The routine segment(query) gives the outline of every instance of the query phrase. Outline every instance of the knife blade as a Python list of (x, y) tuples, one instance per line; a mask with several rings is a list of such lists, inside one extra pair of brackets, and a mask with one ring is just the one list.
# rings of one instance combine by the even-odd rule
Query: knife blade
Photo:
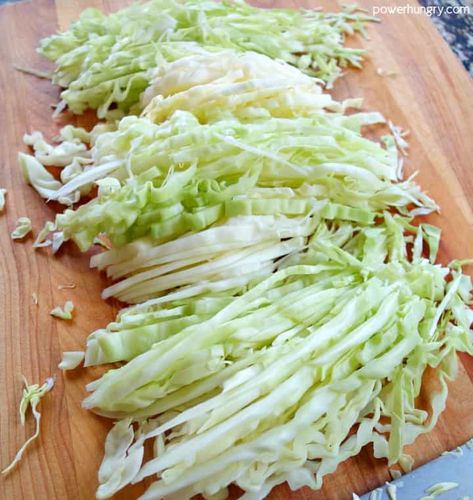
[[(473, 439), (463, 445), (450, 452), (445, 453), (430, 462), (395, 480), (390, 481), (389, 485), (394, 485), (395, 499), (400, 500), (418, 500), (429, 495), (426, 490), (438, 483), (458, 483), (455, 488), (440, 494), (437, 498), (444, 500), (473, 500)], [(360, 500), (394, 500), (389, 494), (387, 484), (362, 496)]]

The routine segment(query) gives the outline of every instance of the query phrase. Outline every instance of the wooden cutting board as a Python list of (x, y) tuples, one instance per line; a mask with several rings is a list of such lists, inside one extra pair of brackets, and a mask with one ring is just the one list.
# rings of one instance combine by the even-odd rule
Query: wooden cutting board
[[(36, 233), (54, 214), (54, 207), (45, 205), (33, 190), (24, 184), (16, 162), (17, 151), (22, 149), (23, 132), (39, 129), (51, 138), (70, 115), (55, 123), (51, 119), (51, 104), (58, 101), (58, 91), (49, 82), (15, 71), (13, 64), (45, 69), (50, 67), (34, 52), (39, 39), (59, 29), (65, 29), (84, 7), (95, 6), (109, 11), (124, 5), (123, 0), (36, 0), (0, 6), (0, 186), (8, 189), (6, 210), (0, 217), (0, 455), (2, 468), (9, 462), (26, 436), (34, 431), (30, 418), (24, 430), (19, 424), (17, 411), (22, 388), (21, 373), (31, 382), (41, 382), (48, 376), (57, 375), (55, 389), (39, 405), (43, 415), (41, 436), (26, 454), (20, 466), (6, 478), (0, 478), (0, 499), (93, 499), (96, 486), (96, 475), (109, 422), (81, 409), (81, 401), (85, 394), (84, 384), (97, 376), (100, 370), (75, 370), (64, 375), (56, 368), (63, 350), (81, 350), (87, 334), (112, 320), (117, 310), (116, 304), (101, 301), (100, 294), (106, 279), (88, 268), (88, 256), (80, 254), (74, 246), (68, 244), (55, 259), (45, 250), (33, 251), (32, 238), (20, 243), (11, 241), (9, 234), (19, 216), (30, 216)], [(473, 89), (471, 79), (425, 15), (382, 15), (382, 23), (369, 26), (370, 41), (353, 41), (370, 50), (363, 71), (350, 70), (335, 84), (334, 97), (362, 96), (365, 100), (365, 109), (381, 111), (394, 122), (411, 131), (408, 171), (420, 170), (418, 181), (440, 204), (443, 212), (428, 219), (444, 229), (440, 257), (443, 263), (455, 258), (473, 257), (473, 176), (471, 172), (473, 153)], [(473, 361), (464, 356), (458, 379), (451, 384), (448, 406), (434, 431), (418, 439), (410, 450), (417, 466), (473, 437)], [(292, 493), (283, 485), (272, 492), (270, 498), (343, 500), (351, 498), (351, 492), (363, 493), (389, 479), (385, 462), (373, 459), (368, 448), (357, 457), (341, 465), (336, 473), (326, 478), (323, 489), (317, 493), (307, 489)], [(61, 322), (48, 315), (53, 306), (63, 305), (66, 299), (72, 299), (77, 308), (73, 323)], [(334, 2), (313, 0), (284, 0), (276, 2), (260, 0), (262, 6), (314, 7), (322, 4), (334, 10)], [(135, 499), (143, 490), (143, 484), (123, 491), (117, 498)], [(397, 77), (383, 77), (376, 74), (379, 68), (399, 72)], [(360, 0), (370, 12), (372, 5), (386, 2)], [(59, 289), (58, 285), (76, 283), (75, 289)], [(90, 123), (90, 116), (78, 118), (80, 124)], [(38, 294), (39, 304), (33, 305), (32, 292)], [(390, 4), (406, 5), (405, 0), (391, 0)]]

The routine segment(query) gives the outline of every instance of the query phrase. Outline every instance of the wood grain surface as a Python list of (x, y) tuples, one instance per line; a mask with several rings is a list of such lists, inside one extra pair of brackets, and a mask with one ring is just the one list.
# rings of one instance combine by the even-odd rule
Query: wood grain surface
[[(27, 452), (21, 465), (10, 475), (0, 478), (0, 499), (92, 499), (97, 485), (96, 475), (109, 422), (81, 409), (81, 401), (85, 394), (84, 384), (97, 376), (100, 370), (76, 370), (65, 375), (56, 368), (63, 350), (81, 350), (88, 333), (112, 320), (117, 310), (116, 304), (102, 301), (99, 296), (106, 279), (88, 268), (89, 255), (81, 255), (73, 245), (66, 245), (54, 259), (47, 250), (33, 251), (31, 238), (23, 242), (13, 242), (8, 236), (19, 216), (30, 216), (36, 234), (46, 219), (53, 218), (55, 206), (46, 206), (32, 189), (24, 184), (16, 160), (17, 150), (23, 150), (22, 134), (38, 128), (51, 138), (61, 125), (72, 117), (67, 115), (54, 123), (51, 118), (51, 104), (57, 102), (58, 90), (51, 83), (13, 70), (13, 64), (45, 69), (50, 67), (34, 52), (39, 39), (59, 29), (65, 29), (83, 8), (91, 5), (112, 11), (128, 2), (120, 0), (35, 0), (0, 6), (0, 186), (8, 189), (6, 210), (0, 217), (0, 464), (3, 468), (12, 458), (26, 436), (33, 432), (33, 423), (29, 418), (24, 429), (19, 425), (18, 406), (22, 388), (21, 373), (31, 382), (41, 382), (48, 376), (57, 375), (56, 387), (41, 401), (42, 435)], [(362, 71), (351, 70), (335, 84), (334, 97), (362, 96), (365, 100), (365, 109), (380, 111), (396, 123), (410, 130), (410, 152), (406, 167), (409, 172), (420, 170), (418, 181), (442, 206), (442, 213), (428, 218), (443, 229), (440, 257), (442, 261), (473, 256), (473, 176), (471, 172), (473, 153), (473, 90), (471, 80), (428, 18), (422, 15), (395, 14), (382, 17), (382, 23), (369, 26), (370, 40), (349, 42), (368, 48), (369, 56)], [(451, 384), (448, 406), (435, 430), (417, 440), (410, 450), (417, 466), (473, 437), (473, 362), (464, 356), (458, 379)], [(291, 493), (284, 485), (271, 492), (270, 498), (342, 500), (351, 498), (351, 492), (363, 493), (389, 479), (385, 462), (373, 459), (369, 447), (357, 457), (341, 465), (337, 472), (327, 478), (321, 491), (302, 490)], [(48, 314), (52, 307), (63, 304), (68, 299), (75, 301), (76, 313), (71, 323), (54, 319)], [(314, 7), (320, 4), (334, 10), (336, 2), (312, 0), (284, 0), (276, 2), (261, 0), (258, 5)], [(135, 499), (144, 488), (140, 485), (123, 491), (117, 498)], [(377, 68), (399, 72), (397, 77), (382, 77), (377, 74)], [(59, 284), (76, 283), (76, 289), (58, 289)], [(77, 119), (80, 124), (91, 123), (89, 115)], [(360, 0), (369, 11), (375, 2)], [(34, 306), (31, 296), (35, 291), (40, 302)]]

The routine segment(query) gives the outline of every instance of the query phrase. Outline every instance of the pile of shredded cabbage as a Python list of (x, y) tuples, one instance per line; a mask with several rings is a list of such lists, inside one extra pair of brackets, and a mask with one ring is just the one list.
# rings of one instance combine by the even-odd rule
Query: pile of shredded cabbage
[[(78, 200), (82, 192), (88, 193), (94, 181), (99, 186), (97, 196), (75, 210), (68, 209), (45, 227), (45, 234), (53, 230), (60, 241), (73, 239), (82, 250), (87, 250), (100, 234), (105, 234), (114, 245), (113, 249), (94, 258), (91, 264), (105, 270), (114, 278), (127, 278), (105, 290), (104, 297), (114, 296), (125, 302), (136, 303), (179, 286), (200, 286), (201, 282), (217, 283), (220, 288), (246, 283), (257, 276), (265, 276), (274, 270), (274, 259), (302, 250), (320, 220), (346, 220), (373, 225), (377, 212), (388, 207), (396, 207), (406, 212), (414, 205), (413, 213), (432, 211), (437, 206), (412, 180), (400, 181), (399, 157), (391, 140), (386, 148), (361, 136), (361, 126), (384, 121), (378, 113), (359, 113), (348, 115), (321, 109), (306, 117), (279, 118), (264, 116), (249, 122), (227, 117), (201, 124), (191, 112), (177, 110), (164, 122), (155, 125), (147, 118), (127, 117), (118, 122), (117, 130), (100, 133), (96, 138), (91, 149), (69, 159), (76, 166), (87, 152), (87, 161), (68, 182), (46, 192), (49, 199)], [(34, 171), (51, 176), (39, 162), (41, 157), (21, 154), (21, 162), (31, 184), (39, 190), (39, 175), (35, 180)], [(199, 252), (189, 250), (189, 245), (201, 248)]]
[(42, 40), (39, 52), (56, 64), (52, 80), (66, 89), (60, 95), (74, 113), (81, 113), (87, 108), (97, 109), (100, 117), (105, 116), (112, 105), (125, 112), (138, 103), (141, 94), (148, 86), (154, 70), (166, 61), (172, 61), (191, 54), (198, 54), (225, 48), (241, 51), (255, 51), (276, 59), (281, 59), (324, 81), (329, 85), (341, 74), (341, 68), (349, 65), (360, 67), (364, 50), (344, 47), (344, 35), (363, 31), (363, 23), (374, 19), (349, 7), (340, 13), (326, 13), (312, 10), (264, 9), (253, 7), (240, 0), (217, 2), (210, 0), (153, 0), (136, 4), (107, 16), (96, 9), (87, 9), (75, 23), (66, 31)]
[[(346, 114), (346, 107), (361, 105), (358, 99), (338, 103), (322, 92), (318, 84), (295, 68), (254, 53), (225, 53), (185, 58), (162, 67), (144, 97), (147, 104), (142, 118), (132, 116), (121, 119), (115, 126), (99, 124), (89, 135), (81, 129), (68, 128), (60, 133), (56, 147), (46, 143), (40, 134), (26, 136), (35, 151), (34, 157), (21, 154), (20, 161), (29, 181), (44, 197), (70, 204), (89, 194), (94, 183), (98, 185), (97, 196), (76, 210), (67, 210), (46, 226), (43, 235), (53, 230), (57, 242), (72, 239), (85, 251), (103, 234), (113, 243), (113, 249), (93, 257), (91, 264), (122, 280), (104, 291), (104, 298), (112, 296), (129, 303), (137, 303), (178, 287), (186, 287), (188, 296), (198, 293), (203, 288), (225, 290), (262, 278), (274, 271), (276, 259), (304, 249), (308, 238), (322, 220), (346, 220), (365, 225), (374, 223), (377, 212), (393, 207), (414, 213), (427, 213), (437, 207), (411, 179), (402, 182), (402, 161), (398, 156), (394, 137), (384, 137), (385, 147), (362, 136), (362, 126), (385, 122), (379, 113)], [(45, 168), (55, 161), (63, 165), (60, 184)], [(43, 182), (47, 175), (53, 180), (45, 193)]]
[[(263, 499), (275, 485), (288, 481), (290, 488), (321, 488), (323, 477), (370, 442), (376, 457), (409, 462), (402, 448), (433, 428), (446, 403), (448, 379), (456, 375), (458, 351), (472, 353), (471, 279), (461, 272), (461, 261), (446, 267), (436, 263), (441, 230), (428, 224), (414, 224), (414, 217), (436, 210), (436, 204), (410, 179), (404, 180), (401, 153), (408, 146), (395, 126), (380, 142), (364, 137), (363, 126), (386, 123), (380, 113), (346, 112), (362, 105), (357, 99), (339, 103), (322, 92), (319, 82), (285, 63), (264, 56), (278, 57), (328, 81), (338, 73), (337, 63), (359, 64), (359, 53), (342, 48), (342, 33), (359, 26), (353, 14), (330, 15), (276, 10), (263, 13), (240, 2), (219, 4), (200, 0), (184, 4), (154, 0), (107, 17), (90, 9), (66, 32), (44, 41), (42, 51), (58, 64), (54, 80), (66, 88), (62, 96), (74, 112), (95, 106), (103, 116), (113, 103), (124, 112), (134, 105), (144, 113), (98, 124), (91, 132), (67, 125), (52, 145), (37, 132), (24, 137), (34, 154), (19, 154), (24, 177), (43, 198), (72, 206), (82, 198), (89, 200), (77, 208), (68, 208), (39, 233), (34, 245), (57, 247), (71, 239), (85, 252), (96, 242), (112, 244), (92, 258), (91, 263), (116, 281), (102, 293), (133, 305), (121, 311), (115, 321), (89, 335), (85, 352), (66, 352), (61, 367), (74, 369), (84, 357), (86, 366), (121, 363), (87, 386), (90, 393), (83, 406), (117, 421), (106, 440), (97, 498), (107, 498), (128, 484), (153, 476), (157, 478), (142, 498), (223, 498), (231, 482), (243, 488), (245, 499)], [(431, 408), (418, 406), (428, 378), (438, 384), (426, 394)], [(46, 168), (60, 167), (60, 180)], [(151, 458), (145, 452), (146, 444), (152, 444)]]
[[(91, 212), (104, 211), (98, 222), (112, 212), (101, 206), (115, 202), (144, 213), (172, 204), (174, 212), (153, 217), (152, 222), (164, 221), (169, 217), (215, 205), (227, 199), (235, 200), (231, 207), (227, 207), (227, 214), (252, 213), (252, 204), (235, 202), (254, 193), (254, 197), (275, 200), (290, 198), (300, 201), (287, 208), (292, 214), (303, 213), (310, 200), (327, 200), (362, 209), (376, 210), (388, 206), (405, 207), (411, 205), (432, 211), (436, 206), (411, 179), (400, 183), (397, 153), (363, 137), (360, 129), (364, 125), (380, 122), (384, 119), (378, 113), (359, 113), (348, 116), (324, 112), (307, 117), (289, 119), (275, 118), (243, 123), (235, 119), (224, 119), (202, 126), (190, 112), (178, 111), (167, 121), (157, 126), (145, 118), (127, 117), (121, 120), (116, 131), (100, 134), (91, 151), (92, 162), (57, 191), (49, 193), (49, 199), (57, 199), (74, 194), (98, 181), (100, 192), (91, 205), (86, 205), (73, 212), (67, 210), (59, 222), (67, 237), (73, 234), (76, 241), (84, 250), (96, 234), (93, 226), (79, 222), (87, 232), (84, 242), (79, 242), (80, 234), (73, 228), (76, 222)], [(159, 239), (165, 238), (165, 233), (152, 229), (152, 224), (145, 223), (141, 232), (155, 232)], [(140, 220), (130, 220), (116, 230), (122, 233), (129, 229), (131, 223), (141, 225)], [(123, 234), (116, 244), (129, 241), (129, 235)], [(120, 214), (112, 213), (117, 220)]]
[[(83, 405), (101, 414), (120, 419), (107, 437), (105, 456), (99, 474), (98, 498), (107, 498), (124, 486), (158, 474), (158, 478), (141, 498), (190, 498), (196, 494), (226, 496), (226, 487), (233, 482), (245, 490), (245, 498), (264, 498), (274, 486), (286, 481), (293, 490), (306, 486), (320, 489), (324, 475), (334, 471), (339, 463), (356, 454), (368, 443), (373, 443), (375, 457), (386, 457), (391, 465), (403, 457), (403, 446), (432, 429), (445, 405), (448, 381), (457, 371), (456, 351), (473, 353), (470, 329), (473, 313), (467, 304), (471, 299), (472, 284), (470, 278), (453, 269), (434, 264), (439, 233), (428, 226), (412, 227), (407, 219), (386, 213), (379, 225), (361, 229), (354, 224), (337, 222), (320, 225), (306, 250), (280, 265), (278, 271), (255, 286), (232, 293), (205, 293), (192, 299), (154, 300), (125, 310), (106, 330), (97, 331), (89, 338), (86, 355), (87, 365), (125, 360), (129, 363), (110, 371), (87, 387), (92, 392)], [(418, 399), (428, 368), (434, 368), (439, 387), (428, 394), (431, 410), (419, 406)], [(144, 444), (153, 443), (153, 458), (144, 461)], [(429, 241), (431, 261), (423, 257), (425, 241)]]

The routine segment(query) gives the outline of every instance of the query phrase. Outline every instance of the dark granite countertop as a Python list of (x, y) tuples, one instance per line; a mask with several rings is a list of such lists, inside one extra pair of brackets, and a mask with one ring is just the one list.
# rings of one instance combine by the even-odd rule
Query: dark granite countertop
[(433, 13), (431, 19), (434, 23), (444, 38), (469, 72), (473, 77), (473, 0), (419, 0), (420, 4), (426, 7), (452, 7), (451, 12), (440, 12), (439, 9), (432, 10)]
[[(417, 0), (421, 5), (431, 9), (432, 15), (430, 15), (432, 21), (437, 27), (445, 40), (447, 41), (454, 52), (461, 61), (469, 73), (473, 76), (473, 0)], [(390, 5), (386, 0), (380, 0), (380, 5)], [(10, 2), (17, 0), (0, 0), (0, 4)], [(444, 11), (448, 7), (450, 8), (450, 12)], [(457, 7), (464, 8), (460, 11)], [(456, 12), (451, 8), (456, 8)], [(443, 8), (443, 10), (437, 8)]]

